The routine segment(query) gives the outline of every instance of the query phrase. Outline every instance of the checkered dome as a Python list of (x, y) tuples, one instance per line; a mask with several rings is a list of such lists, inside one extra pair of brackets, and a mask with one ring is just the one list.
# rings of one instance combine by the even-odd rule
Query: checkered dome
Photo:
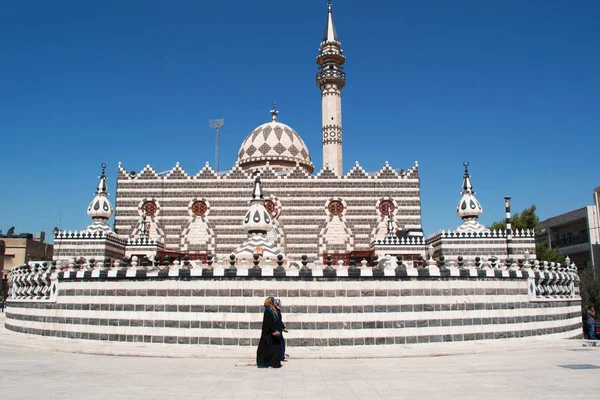
[(238, 162), (240, 166), (249, 165), (254, 166), (258, 166), (263, 162), (269, 162), (274, 165), (284, 165), (289, 163), (290, 167), (294, 167), (297, 161), (303, 167), (312, 172), (314, 168), (307, 147), (299, 135), (290, 127), (277, 121), (272, 121), (258, 127), (252, 132), (248, 136), (242, 144), (238, 154)]

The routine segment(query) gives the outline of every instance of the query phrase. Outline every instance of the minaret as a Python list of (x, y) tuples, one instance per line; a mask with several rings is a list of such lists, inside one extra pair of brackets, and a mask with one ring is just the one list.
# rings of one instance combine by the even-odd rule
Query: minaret
[(323, 168), (328, 167), (335, 172), (338, 176), (342, 176), (342, 123), (341, 100), (341, 89), (345, 86), (346, 78), (342, 67), (345, 62), (345, 58), (333, 22), (331, 1), (329, 1), (327, 21), (325, 29), (323, 41), (321, 42), (319, 54), (316, 60), (320, 70), (317, 74), (317, 86), (321, 89), (322, 99), (322, 122)]

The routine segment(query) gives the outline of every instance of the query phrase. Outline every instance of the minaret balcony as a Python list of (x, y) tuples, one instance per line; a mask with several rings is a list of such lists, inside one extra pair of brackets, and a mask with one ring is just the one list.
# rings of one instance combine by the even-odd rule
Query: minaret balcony
[(345, 56), (338, 51), (322, 51), (316, 58), (316, 62), (318, 65), (322, 65), (326, 63), (327, 62), (333, 62), (338, 64), (341, 65), (345, 63)]
[(317, 80), (317, 85), (320, 87), (327, 84), (337, 84), (340, 90), (345, 85), (346, 79), (346, 75), (343, 71), (339, 70), (323, 70), (318, 72), (316, 76)]

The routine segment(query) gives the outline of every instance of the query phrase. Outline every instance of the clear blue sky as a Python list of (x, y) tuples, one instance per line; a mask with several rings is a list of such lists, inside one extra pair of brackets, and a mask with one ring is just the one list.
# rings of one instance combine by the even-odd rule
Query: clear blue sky
[[(221, 149), (222, 170), (233, 165), (241, 142), (254, 127), (268, 120), (272, 101), (278, 101), (279, 120), (297, 129), (307, 144), (316, 167), (321, 168), (320, 123), (320, 94), (315, 84), (316, 56), (326, 20), (326, 0), (263, 1), (22, 1), (4, 2), (0, 16), (0, 128), (2, 147), (0, 227), (5, 231), (14, 224), (19, 232), (51, 231), (62, 215), (62, 229), (84, 229), (90, 222), (85, 210), (93, 196), (102, 161), (107, 163), (111, 198), (114, 202), (117, 163), (121, 161), (125, 169), (139, 171), (148, 163), (160, 172), (172, 168), (178, 160), (191, 175), (214, 160), (214, 132), (208, 128), (208, 119), (225, 117)], [(504, 218), (504, 195), (513, 196), (513, 212), (535, 203), (542, 219), (592, 203), (592, 189), (600, 184), (598, 156), (600, 145), (600, 1), (535, 0), (380, 1), (333, 0), (336, 27), (346, 55), (347, 86), (343, 92), (344, 170), (349, 170), (357, 159), (369, 171), (380, 169), (386, 160), (395, 168), (409, 168), (416, 159), (420, 164), (423, 224), (426, 234), (460, 225), (455, 213), (461, 185), (462, 161), (470, 160), (473, 183), (484, 209), (481, 221), (485, 224)]]

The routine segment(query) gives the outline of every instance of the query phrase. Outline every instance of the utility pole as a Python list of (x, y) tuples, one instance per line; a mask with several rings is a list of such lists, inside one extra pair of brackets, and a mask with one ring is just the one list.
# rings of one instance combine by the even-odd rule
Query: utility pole
[(224, 124), (224, 117), (219, 119), (213, 119), (209, 120), (209, 127), (216, 130), (216, 134), (215, 157), (215, 168), (216, 172), (219, 172), (220, 168), (220, 128), (222, 128)]

